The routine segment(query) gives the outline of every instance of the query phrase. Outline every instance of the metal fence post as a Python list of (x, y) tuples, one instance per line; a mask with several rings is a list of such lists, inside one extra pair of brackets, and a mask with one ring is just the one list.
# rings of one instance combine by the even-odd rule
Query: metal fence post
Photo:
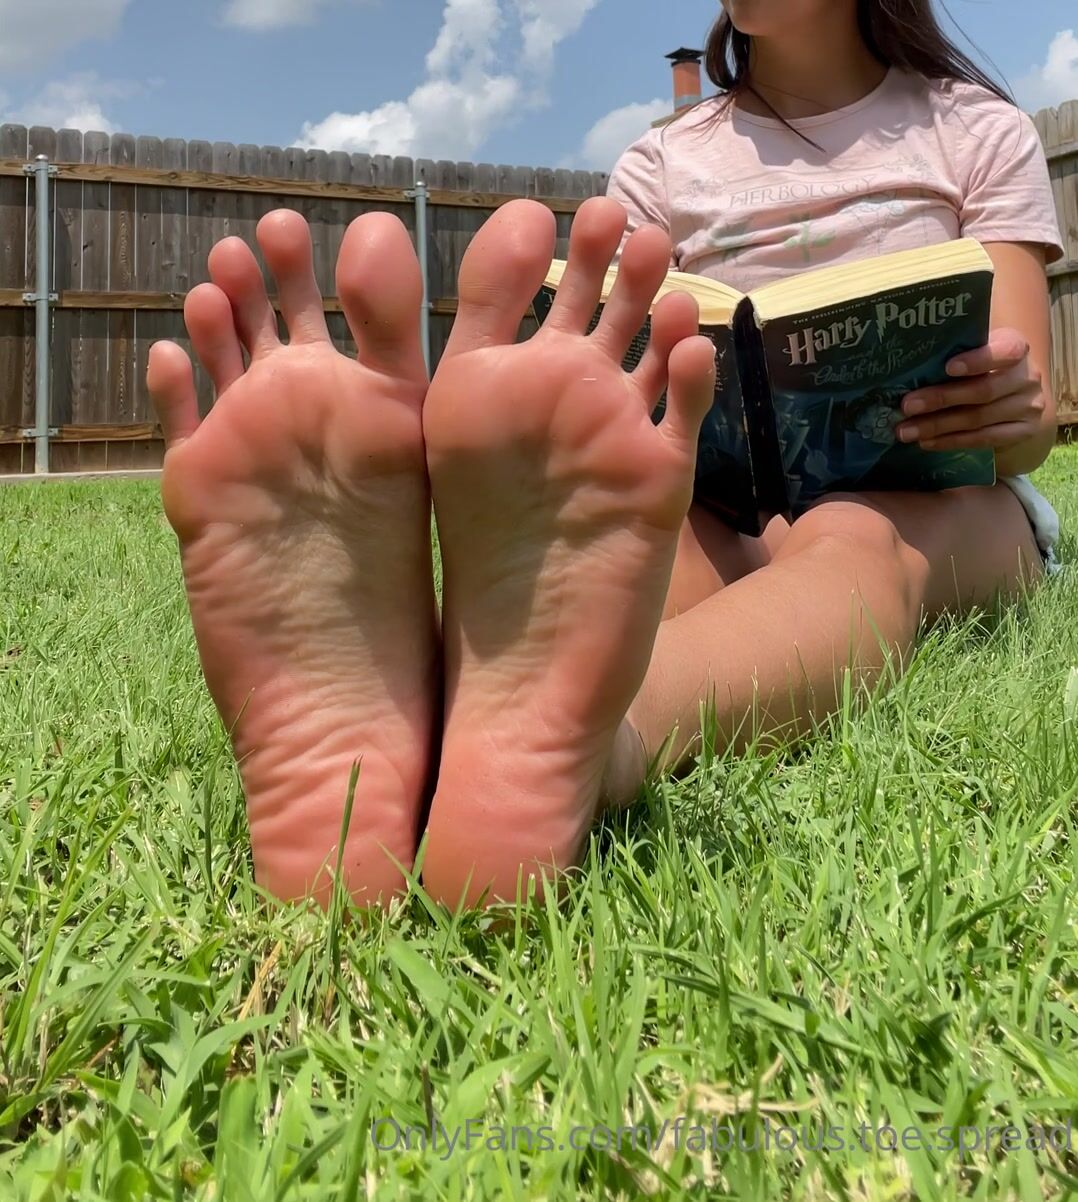
[(26, 431), (33, 436), (35, 445), (35, 473), (47, 473), (49, 469), (50, 344), (50, 305), (57, 298), (50, 290), (51, 260), (50, 247), (49, 178), (58, 172), (49, 162), (46, 155), (36, 157), (35, 163), (24, 166), (24, 173), (35, 177), (36, 213), (36, 280), (34, 293), (24, 293), (24, 302), (34, 304), (36, 316), (35, 349), (36, 366), (35, 375), (35, 425), (32, 431)]
[(423, 297), (420, 318), (421, 341), (428, 377), (431, 370), (430, 320), (428, 235), (428, 192), (426, 182), (418, 179), (413, 190), (407, 194), (415, 202), (416, 236), (417, 252), (422, 279)]

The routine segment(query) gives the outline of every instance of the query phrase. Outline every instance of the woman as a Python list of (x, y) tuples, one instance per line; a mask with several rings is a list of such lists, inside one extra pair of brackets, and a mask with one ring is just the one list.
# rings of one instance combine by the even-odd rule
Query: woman
[[(617, 162), (607, 192), (627, 210), (630, 231), (648, 222), (671, 233), (673, 266), (747, 291), (796, 272), (968, 236), (983, 243), (996, 268), (989, 344), (950, 363), (955, 382), (906, 396), (897, 435), (929, 449), (993, 448), (1000, 485), (943, 492), (833, 495), (792, 525), (776, 520), (759, 541), (737, 535), (696, 505), (683, 534), (651, 673), (640, 702), (650, 730), (679, 722), (678, 749), (695, 733), (698, 696), (684, 684), (702, 647), (725, 638), (714, 629), (736, 600), (744, 621), (720, 657), (726, 686), (715, 693), (721, 728), (732, 738), (758, 689), (771, 726), (797, 729), (834, 705), (851, 602), (862, 639), (854, 661), (862, 676), (875, 676), (885, 647), (901, 653), (910, 646), (920, 620), (1013, 593), (1054, 561), (1055, 513), (1024, 476), (1044, 461), (1055, 439), (1056, 413), (1049, 387), (1050, 317), (1044, 266), (1063, 254), (1042, 147), (1030, 120), (943, 35), (928, 0), (725, 0), (706, 49), (707, 70), (720, 95), (639, 140)], [(801, 670), (790, 674), (794, 647)]]
[[(1031, 124), (942, 38), (927, 0), (729, 0), (709, 40), (708, 69), (723, 95), (637, 142), (616, 166), (608, 197), (587, 201), (574, 220), (566, 276), (541, 331), (517, 346), (517, 330), (548, 269), (556, 240), (552, 213), (531, 201), (508, 203), (482, 228), (463, 261), (454, 333), (428, 391), (417, 334), (421, 281), (407, 233), (393, 217), (372, 213), (350, 226), (338, 259), (338, 295), (360, 351), (354, 362), (330, 345), (304, 221), (292, 212), (270, 213), (257, 230), (291, 338), (282, 346), (257, 260), (236, 238), (220, 243), (184, 310), (193, 346), (217, 386), (218, 403), (200, 423), (188, 357), (174, 344), (154, 346), (148, 376), (166, 439), (164, 506), (179, 537), (190, 606), (206, 678), (241, 761), (258, 879), (277, 895), (327, 897), (334, 868), (361, 903), (399, 891), (424, 834), (423, 884), (443, 902), (514, 896), (523, 880), (575, 863), (597, 810), (633, 800), (652, 761), (679, 762), (699, 735), (701, 708), (712, 706), (724, 739), (801, 731), (833, 707), (847, 669), (868, 683), (913, 644), (921, 619), (1015, 593), (1041, 572), (1053, 515), (1021, 477), (1046, 457), (1054, 436), (1045, 260), (1061, 253), (1044, 161)], [(830, 495), (789, 526), (776, 520), (759, 540), (740, 536), (691, 501), (699, 431), (713, 396), (713, 346), (696, 334), (695, 304), (679, 293), (655, 306), (649, 352), (631, 375), (620, 363), (671, 263), (747, 289), (801, 268), (958, 237), (979, 237), (997, 269), (990, 342), (951, 364), (952, 383), (905, 398), (906, 435), (929, 447), (993, 447), (1003, 484), (943, 492)], [(439, 623), (429, 562), (432, 499), (444, 565), (444, 606)], [(620, 246), (619, 280), (595, 333), (587, 334), (605, 270)], [(666, 416), (654, 426), (650, 415), (665, 388)]]

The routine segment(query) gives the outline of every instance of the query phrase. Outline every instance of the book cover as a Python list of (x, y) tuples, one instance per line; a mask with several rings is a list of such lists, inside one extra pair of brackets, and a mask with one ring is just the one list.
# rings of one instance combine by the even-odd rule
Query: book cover
[(925, 281), (809, 312), (770, 320), (760, 328), (770, 400), (790, 511), (795, 517), (827, 492), (902, 488), (924, 490), (963, 485), (991, 485), (996, 477), (991, 450), (940, 452), (900, 442), (895, 432), (905, 394), (925, 386), (947, 381), (946, 362), (960, 352), (982, 346), (988, 339), (992, 273), (976, 272)]

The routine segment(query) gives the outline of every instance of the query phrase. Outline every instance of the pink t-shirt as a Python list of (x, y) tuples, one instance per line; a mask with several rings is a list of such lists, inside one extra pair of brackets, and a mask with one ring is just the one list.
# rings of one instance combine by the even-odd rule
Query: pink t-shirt
[(810, 269), (969, 236), (980, 240), (1043, 243), (1049, 263), (1063, 254), (1045, 157), (1030, 117), (981, 87), (954, 81), (935, 81), (893, 68), (874, 91), (848, 107), (790, 123), (822, 147), (822, 154), (777, 121), (732, 108), (716, 119), (717, 101), (707, 103), (669, 125), (648, 131), (622, 155), (609, 180), (608, 193), (628, 210), (630, 230), (643, 223), (657, 224), (670, 232), (674, 248), (672, 267), (714, 278), (743, 291)]

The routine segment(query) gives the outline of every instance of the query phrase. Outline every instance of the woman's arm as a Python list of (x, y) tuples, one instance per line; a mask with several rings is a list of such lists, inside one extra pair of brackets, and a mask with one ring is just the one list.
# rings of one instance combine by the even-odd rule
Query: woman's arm
[(897, 428), (904, 441), (917, 441), (927, 449), (995, 448), (998, 475), (1007, 476), (1031, 472), (1045, 460), (1056, 437), (1056, 407), (1051, 391), (1050, 362), (1051, 339), (1049, 294), (1045, 274), (1045, 251), (1039, 243), (984, 243), (995, 268), (990, 337), (986, 347), (960, 355), (948, 365), (949, 374), (968, 378), (911, 393), (902, 404), (906, 420)]

